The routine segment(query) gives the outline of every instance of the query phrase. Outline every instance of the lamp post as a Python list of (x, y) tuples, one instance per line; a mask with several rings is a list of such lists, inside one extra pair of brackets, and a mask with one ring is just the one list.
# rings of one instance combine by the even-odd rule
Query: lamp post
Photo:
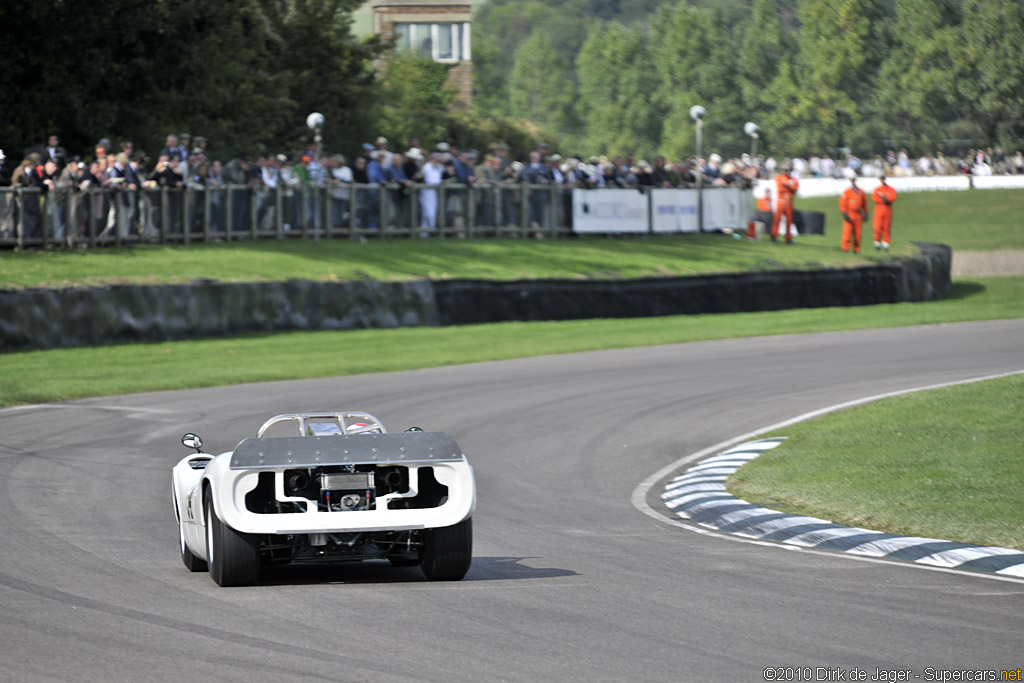
[[(313, 112), (308, 115), (306, 121), (307, 127), (314, 131), (314, 140), (316, 148), (316, 157), (315, 161), (318, 165), (322, 156), (322, 137), (321, 133), (325, 119), (324, 115), (318, 112)], [(318, 209), (318, 205), (315, 199), (318, 188), (312, 187), (311, 192), (313, 193), (312, 208), (314, 215), (314, 242), (319, 242), (319, 224), (318, 217), (314, 214), (319, 213)], [(321, 197), (324, 201), (324, 206), (326, 207), (330, 205), (326, 197)], [(324, 225), (329, 229), (329, 223)], [(305, 201), (311, 201), (308, 197)]]
[(696, 122), (697, 180), (698, 200), (697, 204), (698, 222), (698, 240), (700, 240), (703, 233), (703, 227), (704, 221), (703, 212), (702, 189), (702, 181), (703, 173), (700, 168), (700, 159), (702, 155), (702, 135), (703, 121), (706, 112), (703, 106), (695, 105), (690, 108), (689, 115)]
[(325, 119), (324, 115), (318, 112), (313, 112), (307, 116), (306, 123), (309, 128), (314, 131), (314, 138), (318, 160), (322, 152), (322, 139), (321, 132)]
[(758, 170), (758, 176), (760, 171), (756, 155), (760, 128), (756, 123), (748, 121), (744, 125), (744, 132), (751, 137), (751, 154), (750, 152), (751, 161)]

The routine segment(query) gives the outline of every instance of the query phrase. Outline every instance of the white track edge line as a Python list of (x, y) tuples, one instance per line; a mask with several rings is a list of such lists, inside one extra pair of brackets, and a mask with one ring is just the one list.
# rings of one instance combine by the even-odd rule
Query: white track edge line
[(989, 573), (938, 567), (897, 560), (861, 556), (849, 553), (786, 545), (774, 542), (757, 540), (699, 527), (694, 523), (681, 522), (651, 507), (647, 502), (647, 496), (653, 486), (687, 464), (697, 461), (745, 441), (753, 439), (767, 432), (774, 431), (830, 413), (896, 396), (1024, 374), (1024, 369), (883, 393), (849, 401), (808, 412), (797, 416), (726, 440), (679, 459), (663, 467), (637, 485), (631, 495), (631, 504), (640, 512), (660, 522), (701, 534), (738, 542), (835, 557), (839, 556), (853, 560), (956, 574), (1014, 583), (1024, 584), (1024, 579)]

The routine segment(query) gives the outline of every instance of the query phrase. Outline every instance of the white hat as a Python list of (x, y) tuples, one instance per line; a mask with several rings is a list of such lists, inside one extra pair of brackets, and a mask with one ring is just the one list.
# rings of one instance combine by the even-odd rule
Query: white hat
[(853, 168), (846, 167), (843, 172), (845, 178), (850, 179), (855, 179), (857, 175)]
[(424, 156), (421, 150), (418, 148), (413, 147), (408, 150), (405, 154), (406, 157), (416, 160), (421, 160)]
[(714, 153), (709, 156), (709, 161), (716, 164), (720, 163), (722, 161), (722, 157), (718, 154)]
[(6, 159), (6, 157), (2, 149), (0, 149), (0, 160), (2, 160)]

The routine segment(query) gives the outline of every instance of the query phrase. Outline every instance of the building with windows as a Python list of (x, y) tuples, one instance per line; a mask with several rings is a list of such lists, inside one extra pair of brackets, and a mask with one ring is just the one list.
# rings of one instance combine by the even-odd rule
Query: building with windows
[(394, 39), (397, 51), (412, 50), (435, 61), (452, 65), (448, 76), (458, 89), (459, 99), (469, 105), (472, 101), (471, 27), (471, 0), (373, 0), (371, 4), (373, 15), (373, 28), (375, 33), (387, 39)]

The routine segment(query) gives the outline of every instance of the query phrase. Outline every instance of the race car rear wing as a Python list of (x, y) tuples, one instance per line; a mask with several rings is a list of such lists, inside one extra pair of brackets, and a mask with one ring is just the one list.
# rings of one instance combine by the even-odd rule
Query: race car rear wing
[(261, 469), (317, 467), (327, 465), (354, 465), (358, 464), (391, 465), (424, 464), (464, 460), (464, 455), (452, 436), (445, 432), (416, 431), (395, 433), (364, 433), (353, 435), (274, 437), (259, 437), (243, 439), (233, 451), (230, 469)]

